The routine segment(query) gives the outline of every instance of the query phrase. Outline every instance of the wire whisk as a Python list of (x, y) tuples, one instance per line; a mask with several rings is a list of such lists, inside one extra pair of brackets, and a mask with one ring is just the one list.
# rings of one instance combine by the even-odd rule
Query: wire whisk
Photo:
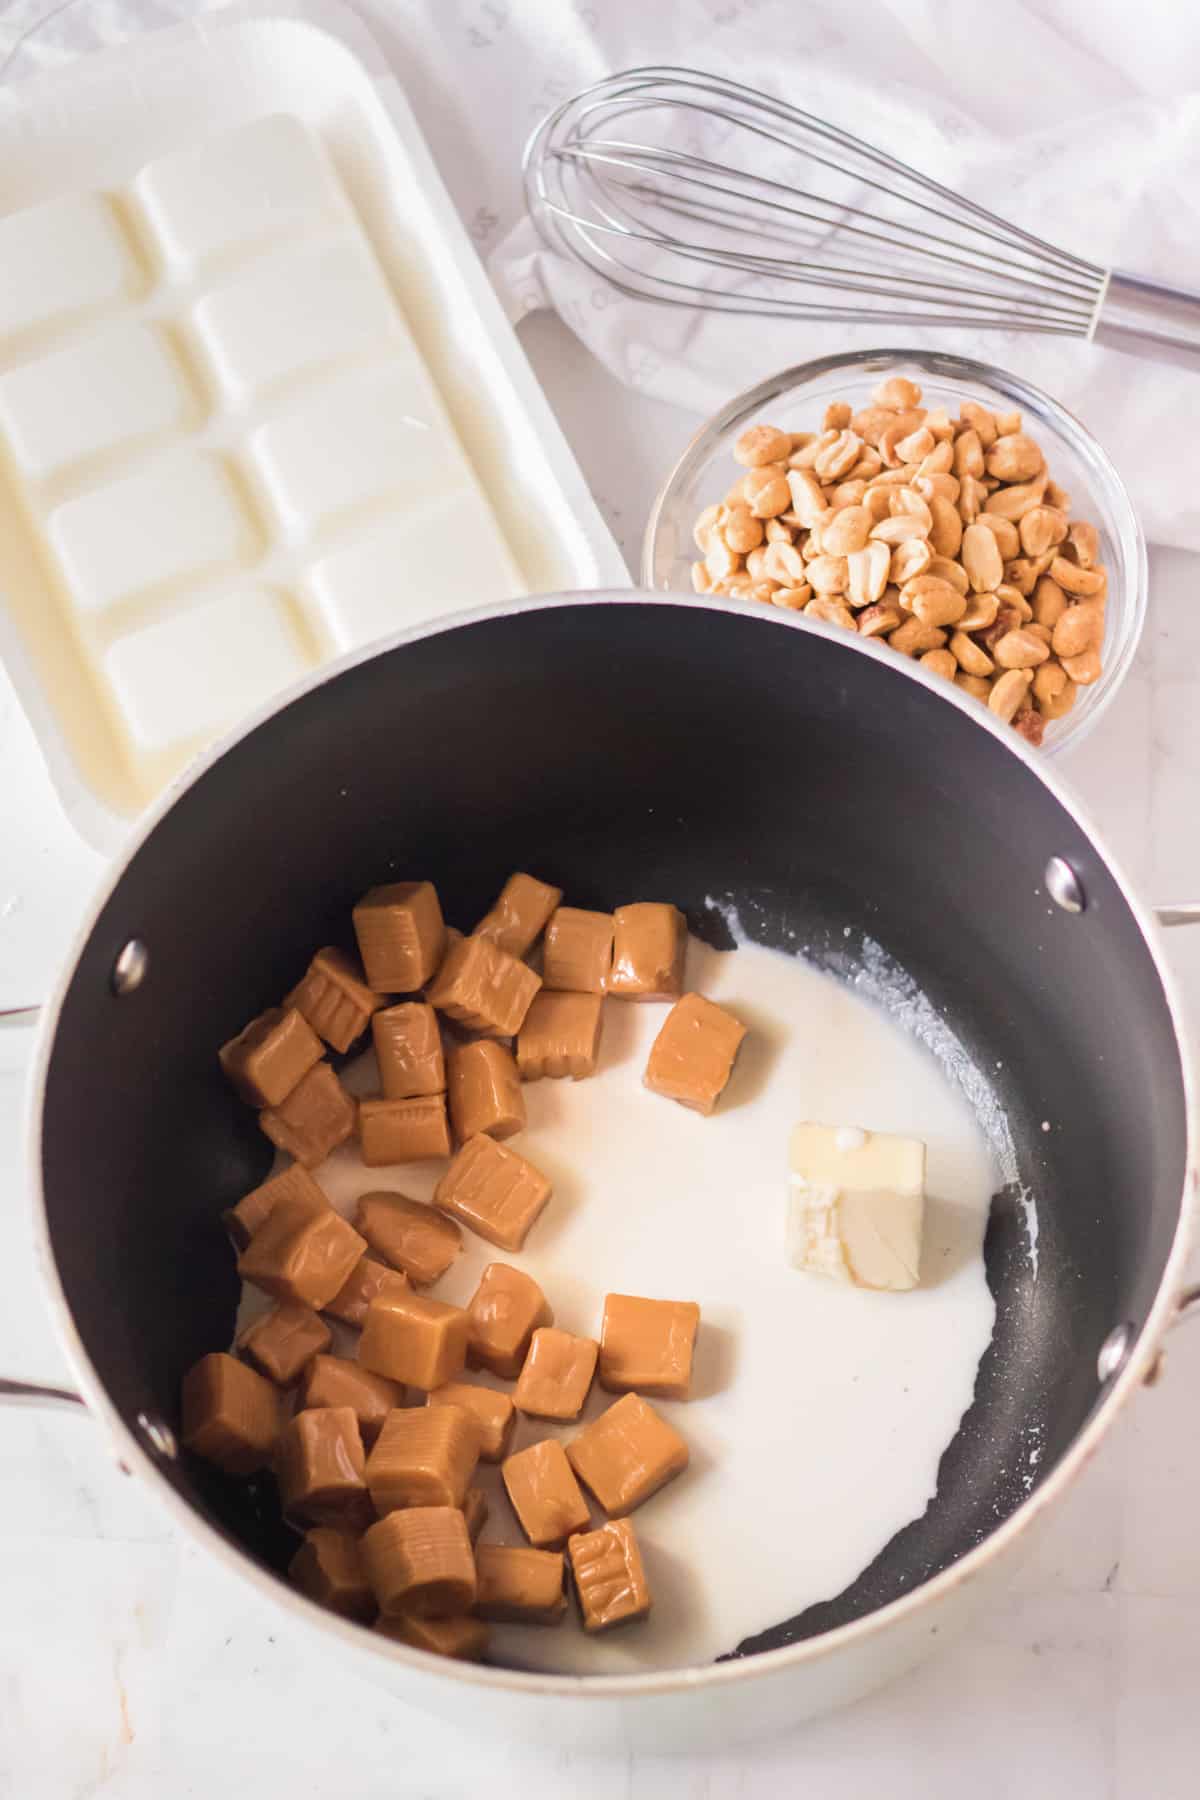
[(1200, 297), (1104, 268), (1044, 241), (829, 122), (729, 79), (686, 69), (650, 66), (614, 76), (583, 90), (544, 119), (527, 144), (524, 167), (528, 207), (545, 241), (635, 298), (723, 312), (823, 321), (1037, 332), (1088, 339), (1200, 368)]

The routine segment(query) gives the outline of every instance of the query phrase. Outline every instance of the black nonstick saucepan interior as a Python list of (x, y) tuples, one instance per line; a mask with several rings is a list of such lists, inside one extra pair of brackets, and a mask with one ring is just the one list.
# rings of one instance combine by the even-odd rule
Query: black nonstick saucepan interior
[[(201, 1354), (231, 1340), (239, 1287), (218, 1215), (267, 1172), (269, 1146), (219, 1077), (214, 1049), (294, 982), (315, 945), (344, 939), (354, 900), (381, 879), (435, 875), (448, 919), (470, 927), (514, 867), (563, 885), (576, 905), (608, 908), (633, 894), (674, 899), (703, 936), (716, 929), (705, 896), (729, 894), (763, 942), (801, 941), (844, 957), (869, 934), (910, 970), (982, 1066), (995, 1069), (1039, 1217), (1036, 1278), (1016, 1194), (997, 1194), (985, 1250), (998, 1318), (972, 1407), (942, 1462), (937, 1498), (842, 1596), (787, 1622), (770, 1621), (741, 1651), (768, 1649), (864, 1615), (947, 1567), (1004, 1520), (1064, 1453), (1100, 1399), (1096, 1354), (1115, 1325), (1147, 1319), (1179, 1226), (1186, 1160), (1186, 1100), (1179, 1041), (1154, 958), (1117, 881), (1080, 825), (1020, 754), (888, 658), (766, 612), (631, 596), (536, 606), (438, 631), (334, 675), (236, 743), (181, 795), (134, 854), (84, 947), (58, 1018), (45, 1087), (41, 1152), (50, 1245), (85, 1354), (125, 1422), (176, 1422), (181, 1373)], [(268, 1480), (246, 1489), (187, 1459), (161, 1461), (164, 1477), (223, 1531), (278, 1570), (296, 1541), (279, 1523)], [(1074, 916), (1049, 900), (1042, 876), (1053, 855), (1075, 868), (1087, 908)], [(148, 951), (146, 978), (122, 997), (113, 991), (113, 961), (133, 937)], [(1042, 1451), (1035, 1468), (1026, 1453), (1033, 1431)]]

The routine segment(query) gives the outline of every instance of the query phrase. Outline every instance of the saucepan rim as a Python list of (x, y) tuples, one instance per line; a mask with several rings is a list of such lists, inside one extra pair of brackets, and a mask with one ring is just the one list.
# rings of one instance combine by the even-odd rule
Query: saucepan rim
[[(30, 1172), (35, 1252), (55, 1327), (91, 1414), (106, 1427), (119, 1461), (143, 1478), (185, 1530), (302, 1625), (334, 1634), (351, 1658), (371, 1654), (460, 1686), (529, 1695), (617, 1699), (682, 1694), (702, 1687), (717, 1690), (847, 1651), (892, 1628), (976, 1578), (1059, 1499), (1101, 1443), (1122, 1408), (1150, 1371), (1180, 1295), (1191, 1232), (1191, 1199), (1197, 1185), (1196, 1084), (1180, 998), (1150, 914), (1073, 794), (1031, 746), (917, 663), (809, 617), (693, 596), (640, 590), (600, 590), (539, 596), (461, 612), (408, 629), (339, 660), (288, 689), (244, 720), (173, 781), (134, 829), (77, 932), (41, 1021), (26, 1099), (26, 1147)], [(1126, 1362), (1057, 1464), (1008, 1518), (946, 1569), (886, 1605), (823, 1634), (730, 1661), (638, 1674), (581, 1676), (449, 1662), (372, 1634), (317, 1607), (232, 1542), (165, 1478), (156, 1452), (123, 1420), (81, 1341), (62, 1286), (49, 1230), (43, 1177), (42, 1131), (45, 1085), (63, 1005), (94, 927), (133, 859), (169, 811), (227, 752), (286, 706), (368, 660), (431, 637), (510, 617), (583, 605), (690, 607), (706, 613), (723, 612), (753, 630), (797, 630), (826, 640), (847, 656), (874, 656), (898, 679), (913, 680), (963, 712), (975, 729), (990, 732), (1003, 752), (1024, 762), (1085, 834), (1116, 882), (1145, 940), (1168, 1007), (1180, 1055), (1187, 1124), (1187, 1154), (1178, 1220), (1155, 1298)]]

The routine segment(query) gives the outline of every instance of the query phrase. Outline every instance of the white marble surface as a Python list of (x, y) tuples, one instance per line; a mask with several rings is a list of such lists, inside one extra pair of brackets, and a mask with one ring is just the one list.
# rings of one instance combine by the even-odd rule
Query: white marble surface
[[(308, 1660), (274, 1611), (198, 1555), (113, 1460), (85, 1418), (7, 1410), (0, 1451), (0, 1793), (15, 1800), (175, 1800), (256, 1786), (261, 1796), (468, 1796), (489, 1782), (493, 1792), (603, 1800), (773, 1796), (801, 1790), (832, 1800), (881, 1791), (895, 1800), (1076, 1794), (1087, 1800), (1181, 1800), (1195, 1793), (1200, 1755), (1200, 1532), (1200, 1439), (1195, 1428), (1200, 1362), (1200, 1325), (1172, 1342), (1162, 1383), (1137, 1399), (1003, 1600), (953, 1652), (854, 1710), (728, 1757), (607, 1760), (483, 1742), (401, 1707), (329, 1664)], [(1194, 798), (1200, 762), (1200, 559), (1179, 553), (1153, 554), (1151, 626), (1126, 689), (1068, 772), (1145, 895), (1156, 900), (1200, 899), (1200, 848)], [(72, 836), (58, 810), (27, 727), (0, 675), (0, 1007), (38, 998), (49, 980), (100, 864)], [(632, 561), (650, 496), (693, 421), (619, 387), (555, 320), (529, 320), (521, 335), (608, 517)], [(0, 1320), (0, 1371), (31, 1378), (66, 1374), (36, 1288), (18, 1136), (28, 1038), (0, 1030), (0, 1253), (7, 1280)], [(1194, 1014), (1200, 1006), (1200, 929), (1168, 940)]]

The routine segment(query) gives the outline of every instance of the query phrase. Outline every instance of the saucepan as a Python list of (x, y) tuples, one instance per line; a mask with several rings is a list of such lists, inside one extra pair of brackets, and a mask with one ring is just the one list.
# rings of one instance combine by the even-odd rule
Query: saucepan
[[(1177, 1000), (1148, 916), (1065, 790), (1034, 752), (920, 667), (807, 619), (681, 597), (628, 594), (543, 598), (437, 624), (326, 673), (221, 746), (166, 795), (109, 881), (42, 1023), (30, 1115), (34, 1202), (51, 1305), (85, 1400), (126, 1465), (154, 1488), (195, 1542), (257, 1586), (323, 1658), (341, 1656), (412, 1703), (487, 1727), (608, 1746), (725, 1743), (853, 1699), (940, 1643), (988, 1590), (1154, 1368), (1164, 1332), (1187, 1302), (1181, 1286), (1194, 1177), (1189, 1072)], [(718, 930), (705, 895), (729, 893), (764, 943), (851, 946), (869, 935), (907, 969), (997, 1081), (1039, 1217), (1035, 1265), (1018, 1192), (995, 1196), (984, 1256), (998, 1311), (972, 1405), (942, 1461), (936, 1497), (845, 1593), (793, 1620), (763, 1619), (761, 1633), (709, 1667), (590, 1679), (442, 1662), (321, 1613), (280, 1576), (293, 1543), (261, 1487), (229, 1481), (179, 1450), (179, 1378), (199, 1355), (231, 1340), (239, 1288), (218, 1215), (267, 1173), (269, 1146), (219, 1078), (213, 1049), (291, 984), (314, 946), (339, 939), (357, 896), (391, 871), (435, 871), (448, 918), (479, 917), (510, 869), (535, 868), (585, 906), (610, 906), (631, 892), (675, 899), (702, 935)], [(1035, 1469), (1021, 1450), (1032, 1422), (1042, 1451)]]

